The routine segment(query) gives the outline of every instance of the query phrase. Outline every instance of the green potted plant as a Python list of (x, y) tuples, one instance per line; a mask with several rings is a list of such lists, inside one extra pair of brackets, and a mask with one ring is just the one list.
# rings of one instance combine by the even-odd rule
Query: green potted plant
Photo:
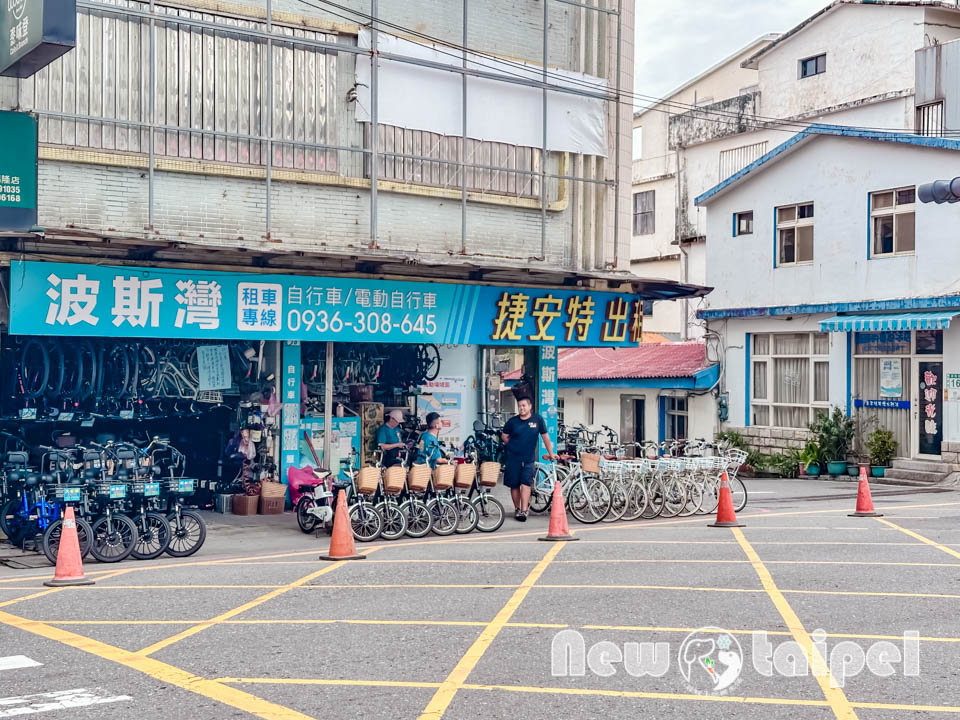
[(846, 416), (844, 411), (838, 407), (834, 407), (831, 412), (818, 416), (815, 422), (811, 424), (810, 428), (825, 460), (827, 472), (832, 475), (843, 475), (847, 473), (847, 459), (855, 436), (855, 423), (853, 419)]
[(862, 410), (855, 415), (855, 429), (852, 456), (853, 460), (847, 463), (847, 472), (850, 477), (857, 477), (859, 473), (859, 467), (870, 463), (870, 454), (867, 445), (868, 438), (871, 433), (878, 425), (878, 416), (874, 413), (867, 413)]
[(897, 449), (897, 442), (892, 432), (883, 428), (878, 428), (868, 437), (867, 444), (872, 470), (872, 476), (877, 477), (884, 477), (885, 469), (896, 455)]
[(799, 455), (800, 465), (806, 475), (816, 477), (820, 475), (821, 471), (821, 449), (817, 442), (810, 440), (806, 444), (803, 450)]

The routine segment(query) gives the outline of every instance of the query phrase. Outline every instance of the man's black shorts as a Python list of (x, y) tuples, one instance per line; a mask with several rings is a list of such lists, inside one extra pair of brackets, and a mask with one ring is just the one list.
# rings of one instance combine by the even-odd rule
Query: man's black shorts
[(512, 462), (508, 461), (504, 470), (504, 485), (512, 489), (516, 489), (523, 485), (532, 487), (536, 474), (537, 467), (535, 462)]

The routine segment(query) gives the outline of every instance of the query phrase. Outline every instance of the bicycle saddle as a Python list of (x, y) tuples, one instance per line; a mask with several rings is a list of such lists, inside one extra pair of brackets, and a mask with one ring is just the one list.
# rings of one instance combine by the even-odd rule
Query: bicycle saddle
[(312, 493), (314, 490), (320, 483), (315, 484), (299, 484), (299, 493)]
[(12, 470), (7, 473), (7, 477), (8, 481), (12, 482), (17, 483), (22, 481), (22, 473), (18, 470)]
[(39, 483), (40, 479), (40, 475), (34, 472), (26, 473), (25, 484), (27, 487), (31, 487), (35, 486)]
[(40, 483), (45, 484), (51, 484), (55, 483), (55, 479), (53, 475), (46, 473), (41, 474), (39, 479)]
[(100, 473), (98, 470), (90, 468), (92, 469), (85, 469), (83, 472), (83, 480), (90, 482), (94, 482), (100, 479)]

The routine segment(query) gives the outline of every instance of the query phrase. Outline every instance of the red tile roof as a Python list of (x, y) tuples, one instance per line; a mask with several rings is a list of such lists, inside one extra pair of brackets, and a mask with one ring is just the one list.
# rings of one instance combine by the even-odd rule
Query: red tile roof
[[(559, 380), (587, 380), (645, 378), (672, 378), (691, 377), (712, 364), (707, 361), (705, 345), (699, 342), (681, 343), (646, 343), (634, 348), (564, 348), (559, 351)], [(519, 380), (521, 374), (519, 370), (503, 374), (503, 381)]]

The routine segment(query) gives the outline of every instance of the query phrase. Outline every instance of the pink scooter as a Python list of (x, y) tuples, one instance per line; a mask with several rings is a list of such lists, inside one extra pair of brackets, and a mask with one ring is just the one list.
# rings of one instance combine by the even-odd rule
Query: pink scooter
[(317, 467), (308, 466), (303, 468), (289, 467), (287, 475), (289, 492), (295, 508), (299, 527), (304, 534), (314, 532), (319, 524), (332, 527), (333, 515), (333, 495), (330, 488), (332, 477), (331, 472), (319, 468), (320, 463), (309, 433), (304, 430), (304, 437), (310, 449)]

